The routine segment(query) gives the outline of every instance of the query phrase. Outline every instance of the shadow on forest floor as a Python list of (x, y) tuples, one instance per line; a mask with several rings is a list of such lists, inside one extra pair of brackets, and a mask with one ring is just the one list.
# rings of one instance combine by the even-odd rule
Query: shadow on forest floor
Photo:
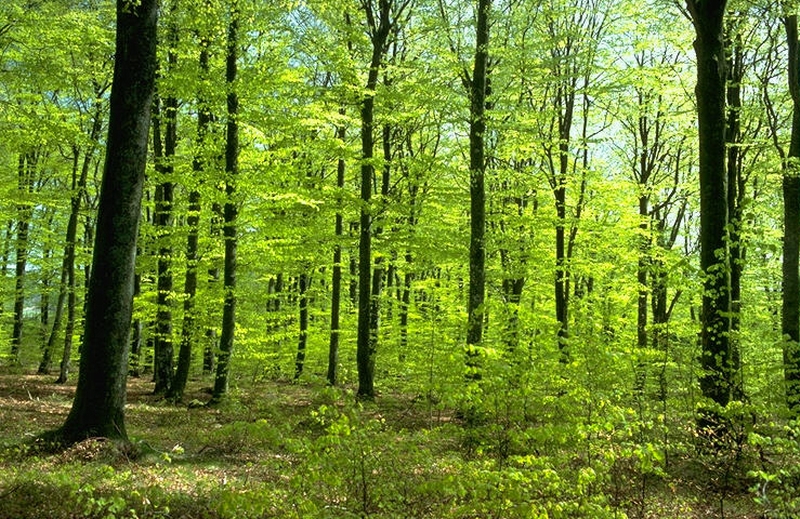
[[(384, 394), (375, 404), (356, 405), (352, 391), (278, 381), (266, 381), (233, 390), (224, 404), (216, 408), (175, 406), (151, 394), (153, 385), (145, 378), (128, 380), (127, 428), (132, 441), (145, 448), (146, 455), (135, 462), (109, 454), (102, 439), (91, 439), (57, 455), (29, 454), (24, 442), (61, 425), (69, 411), (75, 384), (54, 385), (50, 376), (0, 372), (0, 518), (71, 517), (127, 518), (394, 517), (459, 518), (507, 517), (666, 518), (720, 517), (739, 518), (777, 517), (755, 503), (747, 480), (727, 482), (723, 492), (713, 484), (712, 464), (684, 455), (665, 471), (658, 453), (650, 457), (634, 455), (635, 447), (624, 445), (616, 431), (597, 432), (591, 437), (549, 425), (492, 420), (472, 430), (459, 425), (452, 410), (413, 395)], [(189, 382), (185, 401), (208, 401), (209, 380), (195, 379)]]

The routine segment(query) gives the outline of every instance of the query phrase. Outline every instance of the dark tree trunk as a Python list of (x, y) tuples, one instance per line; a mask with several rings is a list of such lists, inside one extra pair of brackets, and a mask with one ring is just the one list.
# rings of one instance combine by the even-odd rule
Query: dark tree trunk
[(298, 288), (299, 296), (298, 300), (299, 310), (299, 327), (298, 344), (295, 363), (295, 370), (294, 379), (297, 381), (302, 374), (304, 367), (308, 334), (309, 315), (308, 314), (308, 300), (307, 293), (310, 283), (310, 277), (305, 270), (300, 275), (298, 281)]
[(17, 205), (16, 242), (14, 316), (11, 343), (11, 353), (13, 362), (18, 363), (24, 324), (24, 312), (25, 302), (24, 287), (28, 253), (28, 238), (32, 207), (28, 199), (32, 190), (33, 170), (36, 166), (36, 154), (32, 152), (20, 155), (18, 165), (18, 187), (19, 199), (23, 201)]
[[(157, 96), (155, 103), (153, 127), (155, 164), (159, 179), (159, 183), (156, 187), (154, 221), (158, 246), (157, 269), (157, 287), (154, 352), (154, 394), (161, 395), (169, 392), (174, 376), (174, 360), (172, 312), (172, 299), (173, 286), (171, 232), (173, 220), (174, 185), (172, 181), (177, 141), (177, 116), (178, 100), (171, 92), (164, 100), (164, 113), (160, 109), (160, 100)], [(178, 42), (178, 30), (174, 21), (170, 21), (167, 29), (166, 42), (168, 50), (167, 61), (167, 74), (173, 71), (177, 64), (177, 55), (175, 50)], [(162, 148), (161, 125), (163, 120), (165, 129)], [(177, 7), (173, 4), (172, 11)]]
[[(92, 159), (95, 149), (93, 145), (89, 147), (84, 156), (79, 176), (77, 170), (80, 152), (77, 145), (74, 149), (74, 163), (71, 189), (70, 208), (70, 214), (67, 225), (64, 252), (62, 261), (59, 293), (56, 305), (52, 328), (49, 335), (47, 348), (51, 351), (55, 351), (55, 346), (61, 326), (65, 304), (74, 290), (74, 268), (78, 221)], [(100, 135), (102, 127), (102, 105), (98, 103), (89, 137), (91, 142), (96, 142)], [(61, 362), (62, 368), (57, 383), (66, 383), (70, 351), (64, 351), (68, 355)], [(72, 277), (72, 285), (70, 285), (70, 277)], [(102, 90), (96, 94), (102, 94)], [(66, 363), (67, 368), (63, 369)]]
[(794, 416), (800, 415), (800, 244), (800, 172), (796, 161), (800, 154), (800, 72), (797, 16), (793, 15), (784, 20), (787, 35), (788, 51), (789, 86), (792, 98), (792, 119), (791, 140), (783, 180), (784, 220), (783, 262), (782, 269), (783, 278), (782, 325), (782, 333), (787, 339), (784, 349), (784, 365), (787, 403)]
[(163, 180), (156, 187), (154, 221), (158, 244), (156, 314), (154, 326), (154, 394), (164, 394), (169, 390), (173, 376), (172, 312), (171, 308), (172, 300), (173, 279), (171, 269), (172, 250), (169, 236), (173, 218), (172, 209), (174, 187), (170, 180), (173, 172), (171, 162), (174, 157), (176, 132), (174, 116), (170, 106), (172, 99), (166, 101), (166, 135), (164, 151), (162, 154), (160, 109), (158, 99), (154, 107), (153, 133), (154, 139), (154, 154), (156, 158), (156, 169)]
[[(411, 299), (412, 284), (414, 280), (414, 274), (412, 270), (413, 260), (413, 256), (411, 251), (407, 250), (405, 254), (405, 267), (406, 271), (404, 275), (399, 315), (400, 327), (400, 348), (399, 359), (404, 361), (408, 346), (408, 333), (409, 315)], [(409, 206), (410, 210), (407, 222), (409, 227), (409, 233), (414, 233), (415, 228), (417, 221), (417, 198), (419, 190), (419, 185), (416, 181), (412, 180), (409, 187)]]
[[(726, 91), (725, 54), (723, 35), (723, 23), (726, 1), (688, 0), (687, 3), (696, 32), (695, 47), (698, 76), (696, 88), (699, 134), (699, 164), (701, 213), (700, 221), (701, 268), (704, 279), (701, 340), (702, 344), (700, 385), (704, 396), (722, 407), (730, 401), (733, 382), (733, 365), (729, 338), (730, 324), (730, 258), (727, 242), (729, 217), (727, 199), (726, 148), (725, 127), (726, 123), (725, 102)], [(715, 427), (716, 418), (706, 413), (700, 420), (701, 427)]]
[[(358, 265), (358, 255), (351, 253), (350, 252), (349, 271), (350, 278), (349, 287), (349, 297), (352, 308), (358, 308), (358, 289), (359, 285), (358, 272), (359, 274)], [(355, 236), (359, 228), (359, 222), (350, 222), (349, 229), (351, 235)]]
[[(49, 347), (49, 343), (48, 339), (49, 335), (48, 330), (50, 323), (50, 287), (51, 283), (50, 274), (48, 273), (41, 279), (40, 310), (40, 337), (42, 348), (42, 356), (38, 370), (38, 374), (49, 374), (52, 367), (52, 351)], [(43, 255), (45, 260), (52, 258), (52, 249), (46, 248)], [(52, 216), (48, 222), (48, 227), (52, 227)]]
[(223, 314), (216, 374), (211, 403), (219, 403), (228, 390), (229, 365), (234, 343), (236, 299), (237, 237), (236, 223), (238, 210), (234, 195), (236, 191), (235, 181), (238, 174), (238, 160), (239, 146), (238, 123), (239, 101), (235, 86), (237, 71), (239, 14), (237, 5), (234, 1), (228, 28), (226, 55), (226, 83), (228, 88), (227, 101), (227, 130), (225, 159), (226, 173), (223, 235), (225, 239), (225, 254), (223, 278), (224, 294)]
[(743, 215), (742, 211), (743, 191), (742, 166), (741, 95), (741, 83), (744, 78), (743, 47), (740, 35), (728, 39), (729, 43), (729, 57), (726, 65), (727, 75), (727, 85), (726, 96), (728, 108), (726, 126), (727, 156), (727, 179), (728, 185), (727, 200), (729, 211), (730, 287), (730, 303), (731, 307), (729, 347), (731, 351), (731, 368), (735, 377), (732, 381), (732, 396), (737, 399), (743, 398), (743, 384), (741, 380), (741, 365), (738, 335), (741, 318), (741, 280), (744, 266), (745, 248), (742, 238)]
[(469, 145), (470, 153), (470, 235), (469, 258), (469, 287), (467, 309), (466, 364), (468, 380), (480, 378), (479, 357), (479, 348), (482, 342), (485, 313), (485, 263), (486, 259), (485, 240), (486, 223), (485, 218), (485, 176), (486, 164), (485, 155), (486, 107), (488, 68), (489, 28), (488, 20), (491, 7), (491, 0), (477, 0), (476, 44), (472, 74), (465, 82), (469, 86), (470, 112)]
[(361, 150), (362, 154), (361, 177), (361, 208), (359, 234), (358, 294), (357, 365), (359, 382), (357, 397), (363, 399), (374, 399), (375, 338), (370, 336), (373, 325), (371, 311), (373, 303), (371, 280), (372, 258), (371, 246), (372, 230), (372, 213), (370, 205), (373, 187), (374, 167), (372, 160), (374, 155), (374, 137), (373, 133), (374, 113), (374, 99), (381, 63), (386, 51), (386, 44), (391, 27), (390, 16), (391, 1), (387, 0), (380, 0), (378, 17), (376, 21), (372, 1), (363, 3), (371, 33), (372, 51), (366, 86), (361, 108)]
[(55, 434), (64, 443), (72, 443), (91, 437), (105, 437), (126, 443), (125, 410), (129, 337), (132, 309), (135, 255), (147, 153), (148, 134), (156, 65), (156, 35), (158, 4), (155, 0), (140, 0), (135, 6), (124, 0), (117, 1), (116, 55), (110, 105), (110, 114), (106, 159), (100, 196), (91, 280), (89, 285), (86, 319), (78, 382), (72, 408), (63, 426)]
[[(331, 312), (329, 350), (328, 354), (327, 383), (332, 386), (336, 385), (337, 381), (340, 334), (341, 281), (342, 277), (342, 251), (341, 242), (344, 233), (343, 226), (343, 216), (341, 211), (342, 197), (345, 181), (346, 164), (345, 159), (340, 157), (337, 163), (337, 188), (339, 192), (337, 199), (338, 209), (335, 218), (335, 232), (336, 242), (334, 246), (332, 277)], [(343, 125), (336, 130), (336, 137), (344, 143), (346, 135), (346, 129)], [(345, 109), (340, 109), (340, 115), (345, 116)]]
[[(199, 226), (201, 207), (201, 194), (195, 186), (189, 193), (187, 224), (188, 229), (186, 249), (186, 267), (184, 285), (183, 319), (177, 368), (167, 396), (171, 400), (177, 402), (182, 401), (191, 365), (193, 344), (196, 339), (196, 310), (197, 274), (199, 242)], [(195, 178), (200, 178), (205, 170), (203, 157), (205, 140), (212, 119), (207, 100), (201, 95), (198, 100), (197, 150), (194, 157), (192, 167)], [(199, 60), (201, 79), (205, 80), (208, 76), (209, 64), (208, 38), (202, 38)]]

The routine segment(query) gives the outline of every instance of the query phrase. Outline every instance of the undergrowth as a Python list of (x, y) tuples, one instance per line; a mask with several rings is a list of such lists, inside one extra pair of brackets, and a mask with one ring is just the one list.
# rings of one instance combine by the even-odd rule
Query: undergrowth
[[(58, 454), (35, 453), (24, 441), (61, 422), (69, 408), (70, 393), (49, 393), (44, 379), (26, 376), (26, 392), (12, 394), (20, 375), (0, 378), (11, 396), (2, 400), (0, 439), (0, 517), (5, 518), (278, 518), (576, 518), (797, 517), (800, 501), (796, 493), (800, 473), (793, 461), (800, 458), (795, 424), (776, 432), (755, 428), (711, 454), (698, 449), (692, 428), (667, 423), (660, 417), (647, 421), (638, 411), (606, 401), (587, 411), (587, 395), (566, 393), (543, 400), (534, 413), (491, 403), (480, 410), (480, 419), (467, 426), (449, 404), (406, 395), (383, 395), (375, 404), (357, 404), (350, 391), (266, 381), (237, 391), (226, 404), (216, 408), (178, 408), (148, 396), (146, 383), (133, 380), (127, 422), (132, 441), (147, 454), (135, 460), (110, 453), (103, 439), (90, 439)], [(200, 382), (194, 381), (195, 396), (201, 399)]]

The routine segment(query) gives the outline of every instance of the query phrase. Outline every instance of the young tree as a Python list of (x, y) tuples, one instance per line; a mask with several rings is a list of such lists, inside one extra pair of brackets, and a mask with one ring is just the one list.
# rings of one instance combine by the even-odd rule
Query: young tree
[(51, 435), (63, 444), (73, 443), (94, 436), (106, 437), (122, 443), (128, 442), (125, 420), (125, 408), (129, 337), (132, 310), (134, 267), (144, 179), (151, 108), (155, 79), (156, 57), (156, 35), (158, 4), (157, 0), (142, 0), (134, 4), (126, 0), (117, 0), (116, 55), (111, 95), (107, 150), (97, 218), (97, 228), (87, 304), (86, 319), (78, 382), (72, 408), (63, 426)]

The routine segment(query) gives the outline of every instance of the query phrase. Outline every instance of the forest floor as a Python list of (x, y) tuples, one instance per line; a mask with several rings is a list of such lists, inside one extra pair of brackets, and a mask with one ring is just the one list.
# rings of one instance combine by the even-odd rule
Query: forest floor
[[(327, 388), (321, 383), (293, 384), (286, 381), (262, 381), (232, 390), (226, 403), (215, 408), (172, 405), (152, 395), (152, 384), (143, 378), (128, 381), (127, 429), (142, 455), (133, 461), (101, 439), (91, 439), (58, 454), (37, 453), (29, 447), (32, 438), (63, 423), (70, 407), (75, 384), (54, 385), (54, 377), (0, 371), (0, 518), (52, 518), (345, 518), (349, 517), (506, 518), (618, 518), (783, 517), (778, 510), (758, 501), (757, 482), (733, 474), (726, 460), (699, 462), (690, 455), (673, 455), (669, 467), (658, 454), (645, 455), (642, 445), (625, 451), (612, 436), (597, 434), (591, 442), (551, 441), (557, 429), (508, 427), (499, 421), (469, 429), (455, 418), (455, 413), (416, 395), (382, 395), (375, 404), (357, 405), (351, 391)], [(208, 401), (208, 380), (194, 380), (189, 383), (186, 403)]]

